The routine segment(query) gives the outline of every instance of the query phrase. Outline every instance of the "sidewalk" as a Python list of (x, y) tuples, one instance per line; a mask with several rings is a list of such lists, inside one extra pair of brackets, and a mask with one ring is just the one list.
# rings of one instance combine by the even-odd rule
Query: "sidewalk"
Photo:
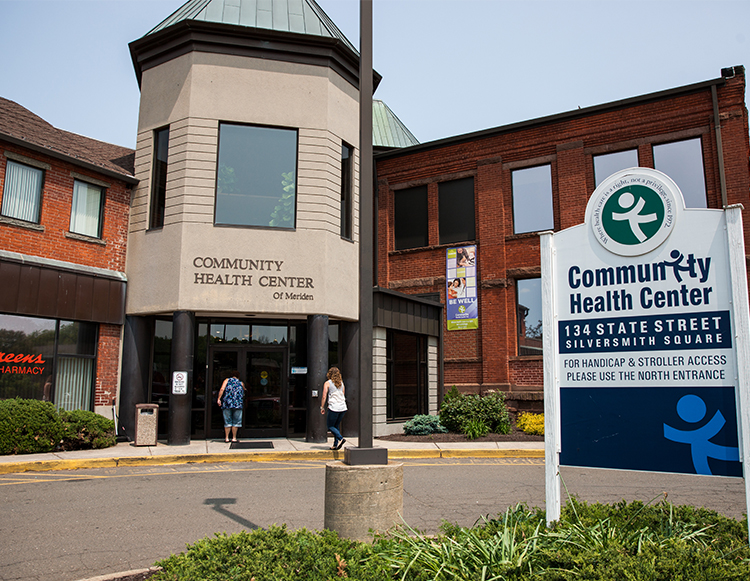
[[(161, 441), (155, 446), (136, 446), (130, 442), (120, 443), (113, 447), (100, 450), (89, 450), (39, 454), (0, 456), (0, 474), (6, 474), (31, 471), (68, 470), (125, 466), (146, 466), (193, 463), (204, 463), (307, 460), (343, 460), (344, 450), (330, 451), (331, 439), (326, 443), (307, 443), (304, 439), (268, 438), (254, 440), (250, 439), (242, 440), (242, 445), (255, 447), (234, 449), (222, 440), (197, 440), (182, 446), (171, 446)], [(465, 457), (488, 458), (544, 458), (544, 442), (473, 442), (451, 443), (421, 443), (385, 441), (375, 438), (373, 447), (384, 447), (388, 449), (389, 460), (416, 458), (450, 458)], [(357, 438), (347, 438), (344, 447), (357, 447)]]

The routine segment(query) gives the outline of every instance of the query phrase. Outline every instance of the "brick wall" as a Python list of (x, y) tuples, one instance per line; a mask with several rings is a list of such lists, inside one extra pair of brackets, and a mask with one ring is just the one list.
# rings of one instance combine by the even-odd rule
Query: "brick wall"
[[(40, 225), (44, 228), (43, 232), (20, 225), (0, 223), (0, 248), (9, 251), (117, 271), (124, 272), (127, 241), (127, 229), (130, 199), (130, 192), (125, 183), (93, 171), (0, 141), (0, 196), (3, 191), (7, 159), (3, 152), (10, 151), (51, 165), (51, 169), (45, 171), (42, 196)], [(74, 179), (72, 172), (111, 184), (105, 193), (105, 206), (101, 241), (86, 241), (66, 236), (69, 231)]]
[[(31, 227), (8, 219), (0, 223), (0, 249), (27, 255), (120, 272), (125, 270), (128, 219), (130, 203), (130, 189), (126, 183), (109, 176), (30, 150), (0, 140), (0, 196), (4, 190), (5, 170), (7, 162), (6, 151), (50, 165), (44, 172), (40, 223)], [(69, 230), (75, 176), (71, 172), (83, 177), (91, 178), (93, 183), (105, 182), (110, 185), (105, 189), (105, 197), (101, 239), (84, 239), (80, 236), (71, 236)], [(94, 409), (109, 417), (109, 409), (117, 394), (120, 359), (120, 345), (121, 327), (117, 325), (100, 324), (94, 399)]]
[[(478, 331), (444, 331), (445, 387), (455, 385), (465, 391), (482, 392), (495, 387), (529, 397), (543, 389), (541, 357), (517, 358), (516, 279), (541, 276), (538, 234), (513, 234), (512, 170), (546, 164), (551, 166), (555, 231), (582, 223), (589, 195), (595, 190), (593, 156), (628, 149), (637, 149), (640, 166), (653, 167), (652, 145), (691, 138), (701, 138), (708, 207), (718, 208), (722, 206), (711, 88), (704, 85), (547, 118), (447, 140), (443, 144), (389, 155), (377, 159), (378, 193), (377, 285), (410, 294), (437, 292), (445, 304), (445, 245), (439, 245), (437, 194), (439, 182), (470, 176), (474, 177), (476, 238), (477, 250), (480, 322)], [(734, 77), (717, 86), (728, 203), (743, 203), (746, 244), (750, 248), (750, 182), (747, 108), (744, 102), (745, 72), (739, 67)], [(428, 188), (429, 246), (423, 248), (394, 251), (394, 190), (426, 184)]]

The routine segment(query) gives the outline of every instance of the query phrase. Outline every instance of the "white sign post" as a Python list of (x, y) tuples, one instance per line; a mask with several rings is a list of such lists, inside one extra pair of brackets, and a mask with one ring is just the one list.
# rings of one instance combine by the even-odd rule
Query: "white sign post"
[[(750, 341), (750, 319), (740, 207), (723, 210), (686, 209), (679, 187), (667, 176), (649, 168), (634, 168), (613, 174), (596, 189), (587, 205), (585, 223), (555, 234), (543, 233), (541, 241), (543, 295), (547, 522), (559, 520), (561, 503), (559, 465), (742, 477), (750, 455)], [(746, 492), (750, 501), (750, 489), (745, 478)]]

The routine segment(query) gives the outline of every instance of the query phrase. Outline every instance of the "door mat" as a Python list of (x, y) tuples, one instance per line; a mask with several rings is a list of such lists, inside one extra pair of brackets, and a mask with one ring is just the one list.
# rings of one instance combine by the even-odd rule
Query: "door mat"
[(274, 449), (273, 442), (267, 441), (241, 441), (237, 442), (232, 442), (229, 449)]

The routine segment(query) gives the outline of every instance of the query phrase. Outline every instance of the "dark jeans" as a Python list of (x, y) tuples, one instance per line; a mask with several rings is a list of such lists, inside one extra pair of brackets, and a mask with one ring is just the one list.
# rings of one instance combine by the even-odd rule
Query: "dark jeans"
[(337, 412), (329, 409), (327, 416), (327, 427), (330, 432), (334, 435), (334, 447), (340, 440), (344, 439), (340, 432), (340, 425), (346, 411)]

